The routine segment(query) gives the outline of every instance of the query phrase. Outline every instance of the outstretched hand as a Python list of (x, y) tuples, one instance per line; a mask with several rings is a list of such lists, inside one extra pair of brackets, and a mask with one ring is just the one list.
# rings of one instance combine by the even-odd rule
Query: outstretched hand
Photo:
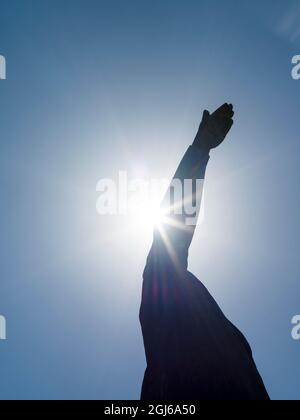
[(233, 124), (233, 115), (234, 117), (233, 105), (225, 103), (212, 114), (211, 114), (206, 110), (204, 111), (202, 120), (196, 137), (194, 143), (198, 147), (208, 151), (217, 147), (224, 141), (231, 128)]

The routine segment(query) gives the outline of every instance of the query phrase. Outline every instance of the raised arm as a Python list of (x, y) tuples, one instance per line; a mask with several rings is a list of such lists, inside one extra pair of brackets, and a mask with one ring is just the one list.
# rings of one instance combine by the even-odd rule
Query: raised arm
[[(192, 325), (195, 320), (190, 318), (193, 302), (190, 298), (194, 295), (191, 282), (187, 281), (188, 273), (187, 269), (188, 251), (194, 233), (201, 201), (202, 187), (210, 151), (223, 142), (233, 123), (232, 118), (234, 114), (232, 105), (225, 104), (212, 114), (205, 110), (194, 144), (189, 148), (179, 166), (162, 206), (166, 210), (165, 221), (158, 226), (155, 231), (153, 245), (148, 258), (143, 277), (143, 289), (140, 316), (148, 365), (155, 369), (164, 369), (181, 350), (185, 341), (177, 338), (184, 336), (185, 325)], [(193, 188), (192, 194), (187, 190), (183, 189), (182, 197), (174, 197), (173, 188), (186, 180), (192, 180)], [(168, 196), (173, 196), (171, 208), (168, 209)], [(154, 386), (146, 382), (145, 388)], [(193, 207), (191, 205), (191, 194)]]
[(211, 115), (208, 111), (204, 111), (202, 121), (193, 144), (188, 150), (182, 160), (175, 174), (171, 184), (162, 203), (163, 222), (155, 229), (152, 253), (159, 254), (166, 262), (170, 257), (172, 262), (179, 267), (186, 268), (187, 264), (188, 251), (191, 244), (197, 223), (201, 205), (204, 179), (210, 151), (220, 145), (224, 140), (233, 125), (233, 119), (234, 114), (232, 105), (224, 104)]

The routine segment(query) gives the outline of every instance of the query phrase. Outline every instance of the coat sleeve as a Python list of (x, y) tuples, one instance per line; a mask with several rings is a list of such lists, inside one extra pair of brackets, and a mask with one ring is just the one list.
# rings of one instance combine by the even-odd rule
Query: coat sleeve
[(163, 217), (163, 222), (155, 229), (152, 253), (161, 255), (167, 262), (166, 253), (174, 265), (179, 269), (187, 269), (187, 264), (188, 252), (193, 238), (198, 221), (201, 205), (206, 168), (209, 160), (208, 152), (205, 152), (195, 146), (191, 146), (185, 154), (174, 176), (165, 196), (161, 206), (161, 210)]
[[(206, 167), (209, 160), (208, 153), (203, 152), (192, 145), (187, 151), (180, 164), (163, 201), (162, 206), (165, 215), (164, 222), (155, 230), (153, 244), (148, 257), (143, 279), (143, 287), (140, 317), (142, 327), (147, 358), (157, 365), (165, 362), (162, 353), (171, 354), (167, 351), (162, 352), (162, 349), (168, 349), (169, 343), (174, 343), (174, 332), (181, 321), (181, 315), (185, 310), (187, 289), (189, 286), (186, 280), (188, 274), (187, 267), (188, 251), (196, 228), (201, 202)], [(179, 193), (173, 189), (179, 187)], [(180, 195), (180, 184), (183, 186)]]

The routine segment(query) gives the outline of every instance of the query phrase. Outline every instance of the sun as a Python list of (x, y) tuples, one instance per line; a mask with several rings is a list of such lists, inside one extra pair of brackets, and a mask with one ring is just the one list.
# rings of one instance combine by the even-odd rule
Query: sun
[(136, 214), (135, 216), (138, 227), (142, 229), (151, 230), (158, 228), (164, 223), (165, 217), (163, 212), (159, 207), (155, 206), (143, 205)]
[(140, 205), (134, 212), (133, 216), (136, 227), (142, 231), (146, 230), (147, 231), (155, 229), (161, 227), (166, 220), (166, 216), (160, 206), (160, 201), (146, 201)]

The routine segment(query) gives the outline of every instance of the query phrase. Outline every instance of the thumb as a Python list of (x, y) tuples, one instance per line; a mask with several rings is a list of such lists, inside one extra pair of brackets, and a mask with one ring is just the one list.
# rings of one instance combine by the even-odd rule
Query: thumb
[(204, 110), (201, 124), (202, 126), (206, 124), (210, 116), (210, 114), (208, 110)]

